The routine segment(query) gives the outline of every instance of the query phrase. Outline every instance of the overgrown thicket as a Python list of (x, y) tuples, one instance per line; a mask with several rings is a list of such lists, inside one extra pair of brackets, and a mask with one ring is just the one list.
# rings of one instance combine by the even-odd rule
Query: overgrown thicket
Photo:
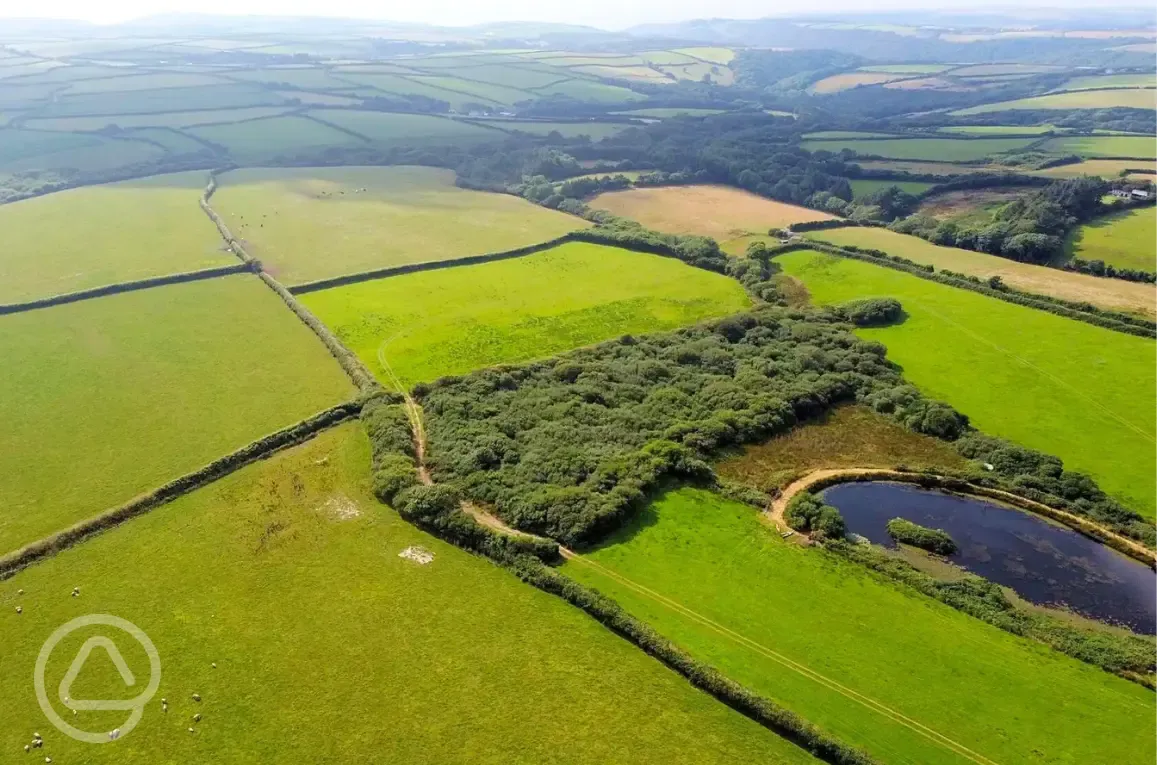
[[(492, 504), (499, 516), (517, 528), (550, 536), (570, 545), (593, 542), (646, 500), (647, 492), (665, 477), (711, 481), (712, 473), (704, 458), (725, 446), (768, 438), (840, 401), (887, 394), (900, 385), (899, 375), (885, 360), (882, 345), (857, 339), (834, 315), (815, 312), (808, 315), (767, 308), (678, 331), (639, 338), (627, 337), (542, 362), (481, 371), (459, 378), (447, 378), (417, 389), (428, 417), (429, 461), (439, 481), (451, 481), (469, 497)], [(913, 403), (903, 413), (914, 427), (941, 433), (950, 430), (937, 414), (954, 423), (964, 419), (943, 404)]]
[(913, 546), (941, 555), (950, 555), (958, 549), (956, 544), (949, 534), (942, 530), (925, 527), (903, 518), (898, 517), (890, 520), (886, 527), (889, 534), (895, 541)]
[(1100, 178), (1083, 176), (1058, 181), (1001, 206), (994, 212), (991, 222), (973, 227), (953, 220), (941, 220), (925, 215), (914, 215), (894, 223), (889, 227), (894, 231), (916, 235), (936, 244), (975, 250), (1029, 263), (1045, 263), (1060, 254), (1063, 246), (1062, 237), (1073, 226), (1104, 212), (1107, 208), (1100, 200), (1108, 192), (1109, 184)]
[(819, 496), (807, 491), (802, 491), (789, 502), (784, 513), (784, 520), (791, 528), (804, 533), (809, 533), (820, 539), (842, 540), (847, 534), (846, 524), (839, 510), (833, 506), (826, 504)]
[(965, 613), (1011, 633), (1039, 640), (1057, 650), (1111, 672), (1147, 675), (1156, 669), (1154, 638), (1099, 630), (1084, 629), (1045, 613), (1019, 608), (1008, 600), (1000, 586), (981, 577), (970, 575), (954, 582), (944, 582), (920, 571), (896, 556), (871, 545), (855, 544), (838, 540), (828, 540), (826, 549), (867, 567)]

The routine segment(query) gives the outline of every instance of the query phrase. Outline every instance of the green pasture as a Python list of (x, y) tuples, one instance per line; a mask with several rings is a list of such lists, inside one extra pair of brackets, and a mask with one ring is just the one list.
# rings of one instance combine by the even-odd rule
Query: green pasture
[(237, 263), (235, 256), (225, 251), (217, 230), (196, 204), (206, 182), (206, 172), (189, 172), (67, 190), (0, 206), (0, 228), (4, 233), (4, 257), (0, 259), (0, 303), (14, 303), (116, 283)]
[(531, 100), (535, 97), (532, 92), (489, 82), (478, 82), (453, 76), (421, 75), (414, 75), (409, 78), (414, 81), (476, 97), (484, 103), (493, 103), (511, 105), (518, 102)]
[(573, 122), (549, 122), (502, 120), (477, 120), (476, 123), (507, 131), (517, 131), (529, 133), (536, 135), (547, 135), (552, 132), (557, 132), (564, 137), (572, 138), (584, 135), (589, 136), (593, 142), (612, 136), (633, 125), (622, 123)]
[(1152, 88), (1157, 87), (1157, 76), (1152, 73), (1146, 74), (1120, 74), (1101, 76), (1087, 76), (1077, 77), (1064, 83), (1058, 90), (1068, 91), (1101, 89), (1110, 88)]
[(775, 258), (785, 273), (803, 282), (815, 304), (831, 304), (864, 297), (895, 297), (908, 315), (902, 323), (890, 327), (858, 330), (859, 335), (885, 343), (891, 360), (903, 366), (905, 377), (932, 398), (948, 402), (968, 416), (978, 429), (1060, 457), (1068, 468), (1089, 474), (1111, 495), (1150, 519), (1157, 515), (1157, 488), (1154, 481), (1157, 344), (1148, 339), (1128, 335), (933, 282), (880, 266), (816, 252), (797, 251)]
[(184, 111), (153, 114), (116, 114), (91, 117), (80, 117), (31, 119), (27, 121), (27, 128), (48, 131), (97, 131), (113, 123), (121, 128), (154, 127), (185, 128), (201, 125), (231, 123), (281, 115), (294, 107), (255, 107), (236, 109)]
[(165, 150), (144, 142), (90, 135), (69, 135), (40, 131), (5, 128), (0, 130), (0, 172), (15, 173), (42, 170), (78, 170), (84, 172), (97, 172), (157, 160), (166, 154)]
[(717, 64), (726, 65), (730, 63), (735, 57), (735, 51), (729, 48), (721, 47), (685, 47), (674, 49), (674, 52)]
[(885, 64), (881, 65), (873, 65), (860, 67), (859, 71), (904, 74), (936, 74), (952, 68), (952, 64)]
[(389, 385), (381, 362), (383, 357), (405, 385), (498, 364), (527, 361), (615, 337), (670, 329), (743, 310), (750, 302), (738, 283), (730, 278), (690, 267), (674, 259), (588, 243), (571, 243), (517, 259), (391, 277), (302, 295), (301, 300)]
[(220, 78), (202, 74), (164, 73), (136, 74), (123, 73), (128, 76), (120, 76), (85, 79), (72, 83), (62, 95), (72, 96), (87, 93), (116, 93), (112, 97), (121, 98), (123, 93), (141, 90), (156, 90), (170, 88), (179, 88), (203, 86), (218, 86), (228, 82)]
[(886, 139), (803, 141), (800, 147), (808, 151), (826, 150), (834, 153), (846, 149), (862, 155), (914, 160), (969, 161), (1024, 148), (1036, 139), (1030, 138), (956, 139), (946, 138), (899, 138)]
[(126, 131), (125, 135), (136, 140), (143, 140), (161, 144), (165, 150), (173, 154), (201, 153), (210, 151), (206, 146), (193, 138), (172, 128), (143, 128)]
[(318, 121), (295, 115), (287, 115), (226, 124), (206, 125), (189, 128), (185, 131), (199, 138), (222, 147), (237, 161), (248, 162), (321, 150), (327, 147), (337, 147), (365, 145), (363, 140)]
[(41, 117), (87, 116), (235, 108), (242, 107), (277, 105), (285, 103), (285, 99), (268, 90), (255, 85), (226, 83), (207, 86), (151, 89), (116, 93), (83, 93), (75, 95), (64, 95), (38, 111)]
[(963, 116), (1021, 109), (1026, 110), (1055, 109), (1060, 110), (1083, 109), (1104, 109), (1118, 107), (1149, 109), (1157, 108), (1157, 91), (1150, 89), (1115, 89), (1111, 90), (1090, 90), (1059, 93), (980, 105), (950, 112), (950, 116)]
[(857, 131), (829, 130), (831, 131), (824, 131), (805, 133), (801, 137), (806, 140), (822, 140), (845, 139), (872, 138), (889, 139), (903, 137), (893, 133), (888, 133)]
[(621, 86), (588, 80), (572, 79), (537, 88), (535, 92), (543, 96), (558, 95), (569, 97), (578, 100), (609, 104), (620, 104), (634, 101), (645, 100), (646, 96)]
[(929, 182), (911, 181), (899, 181), (887, 179), (855, 179), (850, 181), (854, 198), (861, 198), (876, 191), (894, 186), (898, 187), (903, 191), (910, 194), (917, 195), (933, 187), (935, 184)]
[(1055, 154), (1068, 155), (1073, 154), (1085, 157), (1124, 157), (1157, 159), (1157, 141), (1153, 137), (1139, 136), (1070, 136), (1050, 139), (1043, 144), (1041, 151)]
[(663, 119), (680, 116), (693, 116), (698, 117), (724, 113), (725, 110), (719, 109), (697, 108), (646, 108), (619, 112), (615, 114), (638, 117)]
[(1040, 176), (1065, 178), (1086, 175), (1100, 176), (1109, 179), (1114, 179), (1120, 176), (1128, 170), (1140, 170), (1148, 168), (1150, 181), (1157, 166), (1151, 161), (1094, 159), (1072, 164), (1067, 164), (1032, 172), (1031, 174)]
[(245, 168), (221, 175), (211, 204), (224, 217), (234, 234), (245, 241), (247, 249), (284, 283), (295, 284), (402, 264), (444, 260), (508, 250), (553, 239), (588, 225), (581, 219), (541, 207), (511, 195), (468, 190), (455, 187), (453, 171), (425, 167)]
[(1128, 210), (1118, 211), (1089, 222), (1075, 229), (1068, 237), (1065, 244), (1066, 259), (1073, 257), (1089, 260), (1100, 260), (1110, 265), (1149, 272), (1157, 272), (1157, 210), (1151, 206)]
[(362, 136), (376, 143), (401, 146), (454, 145), (475, 144), (490, 141), (502, 140), (504, 136), (496, 131), (484, 129), (475, 125), (446, 118), (426, 115), (332, 109), (316, 109), (309, 112), (311, 116)]
[[(570, 73), (564, 69), (544, 68), (536, 68), (542, 65), (521, 65), (487, 64), (470, 64), (448, 68), (439, 68), (438, 72), (446, 77), (501, 86), (501, 90), (516, 89), (522, 91), (545, 86), (572, 77)], [(522, 100), (533, 98), (533, 94), (526, 93)]]
[(341, 72), (339, 76), (351, 86), (365, 86), (358, 94), (364, 97), (390, 95), (409, 95), (422, 96), (447, 102), (456, 110), (464, 110), (469, 104), (480, 102), (480, 96), (458, 92), (390, 73), (351, 73)]
[(338, 77), (328, 69), (317, 67), (286, 67), (282, 68), (264, 68), (244, 70), (229, 70), (226, 76), (237, 80), (267, 84), (287, 84), (297, 88), (325, 90), (338, 90), (351, 88), (351, 83)]
[[(358, 424), (349, 423), (225, 478), (0, 582), (0, 670), (5, 678), (28, 678), (0, 686), (0, 744), (6, 762), (44, 761), (153, 765), (160, 762), (273, 762), (299, 751), (310, 761), (403, 763), (679, 763), (687, 765), (757, 762), (794, 765), (815, 762), (796, 747), (695, 689), (673, 672), (569, 605), (522, 583), (490, 563), (420, 532), (372, 498), (369, 445)], [(159, 688), (134, 731), (103, 747), (72, 741), (49, 724), (36, 703), (31, 675), (41, 644), (61, 623), (92, 612), (116, 614), (141, 628), (158, 649), (162, 670)], [(76, 681), (87, 698), (125, 698), (124, 683), (101, 651), (95, 651)], [(73, 633), (54, 650), (46, 672), (50, 697), (90, 629)], [(56, 702), (72, 724), (99, 732), (122, 726), (127, 712), (82, 711), (74, 718)], [(148, 661), (135, 641), (112, 634), (141, 685), (147, 681)], [(408, 546), (420, 546), (435, 556), (427, 566), (398, 557)], [(26, 758), (21, 751), (37, 730), (45, 745)]]
[(696, 488), (665, 493), (594, 552), (563, 565), (565, 573), (607, 594), (677, 644), (757, 692), (770, 697), (885, 763), (1064, 763), (1105, 762), (1145, 765), (1157, 755), (1152, 727), (1153, 697), (1149, 690), (984, 623), (817, 548), (806, 548), (781, 538), (754, 509)]
[(156, 288), (0, 317), (0, 355), (5, 361), (0, 383), (0, 487), (0, 551), (7, 552), (100, 513), (209, 462), (256, 439), (353, 396), (352, 386), (315, 336), (284, 305), (276, 295), (252, 275), (235, 276)]
[(997, 135), (1038, 135), (1051, 132), (1064, 132), (1061, 128), (1047, 124), (1034, 126), (996, 125), (950, 126), (938, 128), (938, 132), (980, 136)]

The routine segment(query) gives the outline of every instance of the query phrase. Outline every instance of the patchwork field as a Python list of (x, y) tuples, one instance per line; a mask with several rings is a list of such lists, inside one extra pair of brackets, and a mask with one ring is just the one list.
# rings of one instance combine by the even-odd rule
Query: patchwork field
[(874, 85), (891, 82), (900, 79), (906, 75), (901, 74), (878, 72), (854, 72), (830, 76), (812, 84), (809, 89), (813, 93), (823, 94), (834, 93), (862, 86)]
[(1080, 302), (1088, 302), (1103, 308), (1133, 312), (1152, 316), (1157, 310), (1157, 290), (1151, 285), (1107, 279), (1020, 262), (970, 250), (935, 245), (921, 238), (872, 227), (849, 227), (806, 233), (806, 238), (843, 245), (882, 250), (891, 255), (901, 256), (922, 264), (932, 265), (938, 270), (946, 269), (986, 279), (997, 275), (1010, 286), (1027, 291)]
[[(758, 762), (793, 764), (816, 762), (789, 743), (698, 691), (675, 674), (561, 600), (533, 589), (487, 562), (424, 534), (375, 501), (370, 491), (370, 450), (359, 425), (352, 422), (204, 488), (0, 583), (1, 673), (10, 679), (30, 672), (45, 636), (70, 618), (94, 612), (118, 614), (147, 632), (162, 660), (161, 686), (132, 736), (104, 747), (77, 743), (45, 725), (30, 682), (5, 683), (0, 690), (0, 749), (17, 753), (35, 731), (43, 732), (46, 753), (56, 761), (152, 765), (158, 762), (280, 760), (285, 752), (309, 752), (310, 759), (388, 762), (525, 763), (554, 761), (563, 750), (566, 762), (711, 763)], [(80, 679), (90, 697), (123, 698), (125, 689), (111, 662), (90, 661)], [(87, 634), (82, 629), (56, 648), (46, 674), (54, 688)], [(90, 730), (110, 730), (124, 722), (125, 712), (81, 711), (75, 721)], [(401, 559), (399, 553), (414, 544), (435, 555), (428, 566)], [(131, 667), (148, 666), (136, 642), (117, 640)], [(647, 715), (623, 715), (623, 709), (647, 709)], [(67, 597), (79, 585), (81, 598)]]
[(1011, 125), (1006, 126), (1000, 125), (977, 125), (973, 126), (951, 126), (938, 128), (937, 132), (948, 133), (985, 136), (990, 135), (1038, 135), (1061, 130), (1052, 125), (1023, 126)]
[(946, 401), (970, 417), (976, 428), (1061, 457), (1068, 468), (1091, 474), (1107, 492), (1150, 519), (1157, 515), (1157, 489), (1152, 468), (1155, 456), (1154, 403), (1157, 399), (1157, 343), (969, 292), (876, 265), (814, 252), (798, 251), (776, 257), (784, 272), (802, 282), (816, 304), (831, 304), (864, 297), (889, 296), (899, 299), (908, 317), (900, 324), (883, 328), (857, 330), (860, 336), (885, 343), (890, 359), (903, 366), (905, 377), (932, 398)]
[(235, 256), (225, 250), (215, 227), (196, 205), (206, 180), (206, 173), (190, 172), (74, 189), (0, 206), (0, 227), (4, 232), (4, 256), (0, 261), (0, 303), (13, 303), (116, 283), (237, 263)]
[(871, 467), (891, 469), (901, 465), (913, 469), (960, 469), (968, 463), (949, 443), (915, 432), (865, 406), (847, 405), (828, 411), (816, 420), (797, 426), (787, 433), (760, 444), (745, 446), (721, 460), (715, 467), (720, 476), (754, 486), (769, 493), (780, 490), (803, 475), (817, 469)]
[(1050, 139), (1040, 147), (1041, 151), (1062, 155), (1074, 154), (1084, 157), (1127, 157), (1152, 159), (1157, 158), (1157, 141), (1153, 137), (1135, 136), (1076, 136)]
[(1017, 150), (1033, 142), (1033, 137), (1021, 138), (1001, 138), (968, 140), (945, 138), (905, 138), (901, 139), (804, 141), (799, 145), (806, 151), (826, 151), (837, 153), (846, 149), (861, 155), (900, 159), (954, 161), (968, 161)]
[(1075, 229), (1066, 241), (1066, 256), (1090, 260), (1100, 260), (1110, 265), (1149, 272), (1157, 272), (1157, 210), (1152, 206), (1116, 212), (1085, 224)]
[(931, 188), (934, 184), (929, 182), (911, 181), (902, 181), (870, 179), (855, 179), (850, 181), (854, 198), (861, 198), (876, 191), (894, 186), (898, 187), (903, 191), (910, 194), (917, 195)]
[(1115, 107), (1123, 107), (1149, 109), (1157, 108), (1157, 91), (1150, 89), (1114, 89), (1110, 90), (1092, 90), (1067, 92), (986, 104), (950, 112), (953, 117), (1021, 109), (1025, 110), (1042, 109), (1103, 109)]
[(1157, 75), (1151, 74), (1120, 74), (1104, 76), (1089, 76), (1077, 77), (1064, 83), (1059, 90), (1068, 91), (1113, 88), (1152, 88), (1157, 87)]
[(239, 162), (257, 162), (281, 156), (315, 151), (328, 147), (354, 146), (363, 145), (365, 141), (317, 121), (301, 116), (289, 115), (232, 123), (193, 127), (186, 131), (192, 135), (221, 147)]
[(783, 227), (795, 223), (833, 219), (834, 215), (772, 200), (732, 187), (713, 185), (694, 185), (635, 189), (602, 193), (587, 203), (593, 208), (606, 210), (616, 215), (635, 220), (647, 227), (668, 233), (695, 234), (723, 239), (750, 232), (763, 232), (772, 227)]
[[(783, 541), (751, 508), (701, 490), (681, 489), (662, 496), (595, 552), (565, 564), (564, 571), (608, 594), (670, 639), (752, 689), (770, 696), (886, 763), (982, 763), (1107, 761), (1143, 765), (1157, 754), (1151, 730), (1152, 693), (1144, 688), (1002, 631), (885, 580), (830, 554)], [(824, 683), (803, 674), (819, 673)]]
[(574, 122), (548, 122), (501, 120), (475, 120), (479, 124), (506, 131), (515, 131), (529, 133), (536, 135), (546, 135), (553, 132), (557, 132), (564, 137), (571, 138), (584, 135), (590, 137), (592, 141), (597, 141), (617, 134), (632, 125), (621, 123)]
[(300, 299), (342, 339), (387, 384), (392, 384), (382, 365), (383, 358), (405, 385), (498, 364), (532, 360), (614, 337), (669, 329), (740, 311), (749, 306), (749, 300), (735, 279), (693, 268), (673, 259), (587, 243), (571, 243), (518, 259), (391, 277), (302, 295)]
[(495, 131), (480, 128), (474, 125), (435, 116), (346, 110), (314, 110), (309, 113), (318, 119), (365, 137), (370, 141), (390, 145), (419, 146), (457, 144), (470, 144), (503, 139), (502, 135)]
[(581, 219), (544, 208), (510, 195), (466, 190), (454, 186), (454, 171), (423, 167), (343, 167), (288, 169), (241, 169), (219, 176), (219, 187), (211, 202), (254, 257), (259, 258), (278, 279), (290, 285), (401, 264), (443, 260), (502, 251), (546, 241), (589, 225)]
[(114, 115), (109, 116), (33, 119), (27, 120), (27, 126), (32, 129), (51, 131), (94, 131), (102, 129), (111, 123), (123, 128), (146, 127), (163, 127), (182, 128), (200, 125), (232, 123), (285, 114), (291, 107), (254, 107), (238, 109), (188, 111), (169, 112), (156, 114)]
[(885, 64), (881, 65), (873, 65), (861, 67), (859, 71), (870, 72), (880, 72), (909, 75), (922, 74), (932, 74), (939, 73), (952, 68), (951, 64)]
[(897, 172), (909, 172), (915, 174), (928, 174), (948, 176), (990, 172), (1003, 169), (999, 166), (991, 165), (973, 165), (953, 164), (949, 162), (924, 161), (882, 160), (856, 160), (855, 164), (866, 170), (881, 170)]
[(97, 172), (160, 159), (166, 152), (161, 148), (139, 141), (114, 139), (91, 135), (73, 135), (6, 128), (0, 130), (0, 172), (15, 173), (44, 170), (75, 170)]
[(661, 119), (679, 116), (707, 116), (725, 112), (721, 109), (699, 108), (647, 108), (619, 112), (615, 113), (628, 116)]
[[(1111, 179), (1119, 177), (1124, 171), (1148, 168), (1151, 172), (1147, 178), (1152, 179), (1152, 173), (1157, 171), (1157, 164), (1136, 160), (1105, 160), (1089, 160), (1079, 163), (1064, 165), (1037, 171), (1031, 171), (1033, 175), (1062, 178), (1075, 177), (1082, 175), (1093, 175)], [(1133, 174), (1131, 177), (1145, 179), (1145, 174)]]
[(9, 551), (103, 511), (226, 454), (259, 437), (289, 425), (353, 396), (352, 386), (315, 336), (256, 277), (241, 275), (129, 293), (0, 317), (0, 357), (5, 359), (0, 380), (0, 489), (6, 501), (0, 512), (0, 551)]

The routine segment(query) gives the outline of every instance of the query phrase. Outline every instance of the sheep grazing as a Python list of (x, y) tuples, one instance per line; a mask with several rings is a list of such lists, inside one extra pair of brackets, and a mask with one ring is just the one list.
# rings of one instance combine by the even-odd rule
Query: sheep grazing
[(80, 593), (79, 587), (74, 587), (72, 591), (72, 597), (78, 597)]
[(201, 698), (199, 694), (197, 693), (193, 693), (192, 695), (192, 699), (196, 702), (200, 702)]
[(193, 718), (194, 722), (200, 722), (202, 716), (200, 713), (196, 713)]
[(15, 609), (17, 614), (22, 614), (22, 607), (17, 605)]
[(22, 589), (18, 589), (17, 594), (18, 596), (22, 596), (24, 594), (24, 590)]

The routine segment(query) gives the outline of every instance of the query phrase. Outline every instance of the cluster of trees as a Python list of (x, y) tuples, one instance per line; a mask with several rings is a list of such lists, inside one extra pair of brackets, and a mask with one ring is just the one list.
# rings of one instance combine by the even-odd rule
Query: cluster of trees
[(882, 326), (894, 323), (900, 320), (903, 315), (902, 307), (899, 301), (893, 298), (867, 298), (847, 302), (834, 307), (835, 312), (849, 322), (857, 326), (864, 327)]
[(823, 502), (821, 498), (810, 492), (804, 491), (794, 496), (785, 509), (784, 520), (791, 528), (804, 533), (809, 533), (820, 539), (843, 539), (847, 532), (845, 521), (838, 509)]
[(1120, 279), (1131, 281), (1152, 283), (1157, 282), (1157, 273), (1133, 269), (1118, 267), (1098, 259), (1090, 261), (1078, 258), (1074, 258), (1064, 264), (1064, 269), (1093, 275)]
[(968, 225), (952, 220), (941, 220), (925, 215), (916, 215), (894, 222), (890, 228), (901, 233), (913, 234), (939, 245), (953, 246), (980, 251), (1024, 262), (1045, 263), (1059, 255), (1063, 247), (1062, 237), (1070, 228), (1103, 212), (1106, 206), (1100, 200), (1108, 191), (1109, 183), (1089, 175), (1055, 182), (1006, 204), (997, 209), (989, 223), (981, 225)]
[(898, 542), (917, 547), (941, 555), (950, 555), (958, 549), (954, 540), (943, 530), (925, 527), (902, 518), (897, 517), (890, 520), (886, 527), (890, 536)]
[(627, 337), (546, 361), (444, 379), (416, 389), (428, 418), (429, 462), (438, 480), (452, 483), (471, 499), (493, 505), (498, 515), (518, 529), (550, 536), (569, 545), (591, 542), (616, 525), (645, 500), (648, 491), (666, 477), (709, 481), (713, 475), (704, 458), (725, 446), (765, 439), (838, 402), (898, 386), (899, 374), (884, 359), (884, 346), (859, 340), (832, 316), (818, 312), (806, 315), (768, 308), (674, 332), (638, 338)]

